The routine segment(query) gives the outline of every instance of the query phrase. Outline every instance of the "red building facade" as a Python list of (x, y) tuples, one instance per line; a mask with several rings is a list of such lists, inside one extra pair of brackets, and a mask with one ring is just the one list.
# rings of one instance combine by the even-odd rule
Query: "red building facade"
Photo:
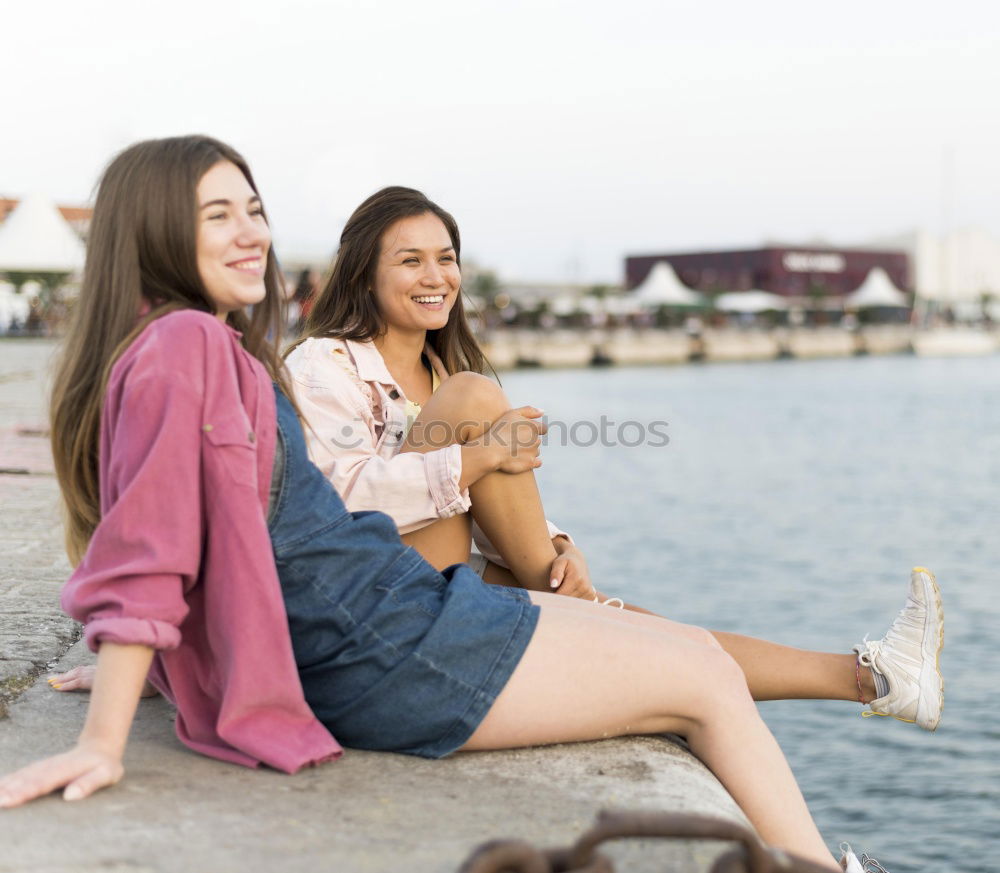
[(899, 290), (912, 291), (909, 257), (902, 251), (881, 251), (804, 247), (767, 247), (753, 250), (718, 251), (693, 253), (626, 256), (626, 289), (632, 289), (641, 284), (658, 261), (666, 261), (672, 266), (682, 282), (692, 289), (708, 293), (760, 290), (791, 297), (843, 296), (857, 290), (873, 267), (882, 267)]

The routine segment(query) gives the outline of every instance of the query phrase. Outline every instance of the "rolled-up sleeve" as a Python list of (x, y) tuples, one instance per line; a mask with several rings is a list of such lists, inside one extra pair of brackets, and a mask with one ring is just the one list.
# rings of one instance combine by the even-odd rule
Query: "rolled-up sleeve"
[(144, 343), (141, 356), (120, 362), (110, 381), (103, 416), (100, 465), (101, 473), (102, 516), (83, 560), (66, 585), (62, 595), (63, 609), (85, 625), (85, 639), (95, 651), (101, 642), (147, 645), (155, 649), (174, 649), (181, 640), (181, 625), (188, 612), (184, 594), (195, 584), (201, 559), (203, 514), (201, 474), (204, 344), (196, 334), (180, 356), (165, 343)]
[(425, 453), (405, 452), (386, 458), (377, 453), (378, 435), (370, 401), (338, 363), (310, 353), (313, 349), (301, 347), (288, 359), (297, 403), (307, 423), (305, 430), (310, 457), (335, 487), (350, 511), (375, 510), (390, 514), (402, 534), (419, 529), (438, 520), (468, 511), (471, 503), (467, 490), (458, 487), (462, 469), (461, 446), (451, 445)]

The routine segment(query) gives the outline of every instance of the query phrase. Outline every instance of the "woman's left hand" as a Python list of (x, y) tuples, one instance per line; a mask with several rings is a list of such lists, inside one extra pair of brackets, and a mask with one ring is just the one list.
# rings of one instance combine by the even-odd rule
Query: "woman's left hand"
[(0, 779), (0, 810), (18, 806), (59, 789), (64, 789), (62, 795), (65, 800), (74, 801), (88, 796), (101, 788), (116, 784), (124, 774), (120, 753), (115, 753), (99, 747), (87, 745), (81, 741), (72, 750), (38, 761)]
[(87, 665), (73, 668), (68, 671), (50, 676), (47, 680), (48, 684), (55, 690), (66, 692), (73, 691), (90, 691), (96, 674), (96, 665)]
[(593, 601), (597, 594), (592, 585), (588, 566), (582, 552), (575, 546), (563, 539), (557, 538), (554, 542), (559, 552), (551, 567), (550, 580), (554, 593)]
[[(48, 678), (47, 683), (55, 690), (63, 692), (78, 691), (91, 691), (96, 673), (96, 665), (86, 665), (76, 667), (66, 672), (54, 675)], [(140, 694), (141, 698), (156, 697), (159, 693), (156, 688), (146, 681)]]

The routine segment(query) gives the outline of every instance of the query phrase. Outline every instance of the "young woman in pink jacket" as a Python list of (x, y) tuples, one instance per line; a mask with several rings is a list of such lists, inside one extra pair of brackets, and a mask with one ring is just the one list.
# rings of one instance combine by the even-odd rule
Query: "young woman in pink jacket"
[[(56, 381), (52, 423), (54, 456), (67, 512), (69, 549), (76, 565), (62, 602), (85, 626), (85, 639), (98, 654), (96, 673), (61, 677), (93, 688), (87, 718), (75, 747), (0, 778), (0, 808), (16, 806), (53, 791), (76, 801), (123, 778), (122, 755), (139, 696), (147, 679), (177, 705), (177, 735), (193, 749), (240, 764), (265, 763), (288, 772), (339, 756), (333, 732), (347, 745), (439, 757), (460, 749), (492, 749), (642, 733), (680, 733), (737, 800), (764, 840), (834, 871), (839, 868), (818, 833), (781, 751), (757, 713), (752, 697), (792, 692), (801, 667), (775, 659), (788, 650), (749, 640), (750, 659), (729, 655), (711, 633), (651, 616), (602, 609), (576, 599), (484, 584), (462, 564), (440, 573), (399, 540), (393, 520), (378, 512), (349, 513), (328, 480), (307, 458), (302, 429), (272, 345), (281, 295), (267, 221), (249, 169), (237, 152), (213, 139), (198, 136), (140, 142), (110, 162), (98, 193), (79, 304)], [(933, 576), (914, 572), (912, 598), (885, 639), (863, 650), (873, 665), (908, 652), (921, 664), (909, 685), (921, 692), (912, 712), (919, 719), (941, 704), (936, 672), (941, 608)], [(536, 442), (505, 455), (511, 476), (535, 467)]]
[(311, 457), (337, 488), (350, 510), (379, 510), (393, 517), (404, 540), (440, 570), (454, 563), (468, 563), (487, 581), (596, 600), (584, 557), (567, 534), (546, 520), (533, 474), (510, 462), (523, 443), (530, 448), (545, 431), (540, 409), (513, 409), (497, 383), (483, 375), (489, 366), (466, 322), (462, 299), (458, 226), (450, 215), (417, 191), (391, 186), (368, 198), (349, 219), (328, 281), (313, 304), (303, 335), (285, 357), (299, 406), (310, 425), (306, 435)]
[[(569, 537), (545, 519), (534, 472), (541, 462), (537, 457), (527, 466), (514, 463), (524, 442), (533, 452), (543, 428), (537, 408), (513, 409), (499, 385), (484, 374), (489, 365), (466, 323), (461, 287), (460, 236), (456, 219), (418, 190), (396, 186), (382, 189), (364, 201), (347, 220), (330, 275), (314, 303), (303, 335), (285, 356), (296, 398), (309, 424), (305, 435), (312, 459), (336, 487), (350, 510), (379, 510), (394, 517), (402, 537), (438, 569), (467, 561), (486, 581), (606, 602), (592, 585), (584, 557)], [(872, 710), (895, 715), (908, 711), (908, 692), (889, 700), (888, 679), (873, 675), (864, 645), (855, 647), (858, 656), (797, 652), (721, 631), (714, 636), (739, 662), (766, 665), (768, 674), (780, 678), (764, 694), (769, 697), (830, 698), (871, 702)], [(904, 669), (888, 663), (884, 671), (897, 673), (896, 688), (905, 688)], [(936, 718), (915, 719), (929, 728)], [(469, 556), (473, 539), (480, 552)]]

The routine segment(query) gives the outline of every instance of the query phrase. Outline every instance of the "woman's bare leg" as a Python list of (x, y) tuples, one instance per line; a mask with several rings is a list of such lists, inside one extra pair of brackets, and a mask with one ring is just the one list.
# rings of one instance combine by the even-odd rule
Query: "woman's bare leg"
[(800, 649), (728, 632), (712, 631), (715, 637), (726, 652), (732, 656), (743, 669), (755, 700), (804, 699), (819, 699), (859, 701), (858, 676), (864, 701), (873, 700), (877, 695), (870, 668), (857, 669), (857, 656), (853, 654), (826, 653)]
[(512, 676), (465, 749), (494, 749), (649, 733), (674, 732), (686, 737), (693, 751), (722, 782), (766, 842), (839, 870), (818, 832), (784, 756), (758, 714), (738, 664), (717, 646), (696, 641), (690, 636), (619, 620), (606, 607), (581, 605), (584, 609), (550, 608), (552, 596), (541, 599), (543, 606), (537, 630)]
[(499, 566), (491, 562), (487, 562), (486, 568), (482, 574), (482, 577), (487, 583), (497, 585), (504, 585), (510, 587), (519, 587), (517, 581), (512, 574), (507, 568)]
[[(543, 591), (548, 589), (551, 566), (557, 555), (549, 537), (543, 509), (534, 475), (531, 471), (517, 474), (495, 472), (485, 475), (470, 487), (471, 514), (504, 559), (521, 585), (526, 588)], [(446, 379), (428, 400), (407, 436), (401, 451), (427, 452), (454, 443), (465, 443), (481, 437), (503, 413), (510, 409), (510, 404), (500, 387), (486, 377), (471, 373), (457, 373)], [(441, 521), (429, 527), (425, 536), (415, 541), (409, 533), (403, 540), (416, 548), (440, 569), (434, 558), (455, 553), (462, 549), (457, 527), (440, 527)]]
[(402, 542), (420, 552), (424, 559), (438, 570), (457, 563), (467, 563), (470, 557), (471, 547), (471, 517), (466, 513), (442, 519), (416, 531), (401, 535)]
[[(704, 642), (706, 635), (710, 633), (718, 645), (740, 665), (754, 700), (805, 699), (858, 700), (856, 656), (852, 654), (823, 653), (784, 646), (773, 642), (726, 632), (708, 631), (658, 616), (625, 611), (589, 603), (575, 599), (532, 594), (533, 600), (551, 607), (589, 612), (595, 609), (609, 613), (613, 620), (659, 632), (674, 633)], [(869, 700), (876, 695), (874, 685), (869, 668), (862, 668), (860, 673), (864, 698)]]

